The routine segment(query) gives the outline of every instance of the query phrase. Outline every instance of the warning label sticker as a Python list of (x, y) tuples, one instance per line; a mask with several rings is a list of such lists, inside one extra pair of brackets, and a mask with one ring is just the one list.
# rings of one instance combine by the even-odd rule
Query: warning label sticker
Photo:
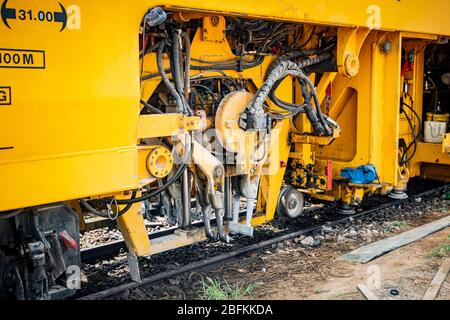
[(0, 68), (18, 68), (41, 69), (45, 69), (45, 52), (41, 50), (34, 50), (12, 49), (6, 49), (0, 48)]
[(11, 87), (8, 87), (0, 86), (0, 105), (11, 105)]

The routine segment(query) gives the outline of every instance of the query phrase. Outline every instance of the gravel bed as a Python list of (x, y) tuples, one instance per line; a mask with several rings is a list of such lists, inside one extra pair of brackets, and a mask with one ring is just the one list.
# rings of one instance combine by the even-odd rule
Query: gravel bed
[[(249, 255), (255, 268), (260, 270), (259, 256), (266, 258), (279, 251), (296, 248), (313, 251), (324, 244), (337, 248), (343, 253), (347, 251), (378, 240), (387, 237), (400, 233), (406, 230), (427, 222), (427, 218), (435, 220), (436, 212), (440, 212), (443, 216), (447, 215), (450, 208), (450, 200), (442, 200), (438, 197), (433, 196), (425, 199), (417, 199), (415, 203), (392, 207), (382, 210), (376, 214), (356, 219), (350, 219), (349, 223), (335, 226), (325, 225), (318, 231), (310, 235), (300, 237), (273, 245), (271, 248), (262, 249)], [(209, 276), (208, 271), (200, 271), (181, 275), (162, 281), (161, 283), (131, 290), (113, 298), (118, 299), (143, 300), (150, 299), (198, 299), (202, 281)], [(417, 224), (417, 220), (422, 221)]]
[[(82, 249), (91, 247), (110, 242), (112, 241), (123, 240), (122, 234), (118, 228), (105, 227), (103, 228), (97, 229), (84, 232), (81, 236), (80, 241), (80, 246)], [(171, 226), (167, 223), (165, 218), (157, 216), (155, 216), (151, 221), (145, 220), (146, 226), (148, 232), (155, 232), (169, 229)]]
[[(368, 243), (402, 230), (410, 225), (409, 221), (433, 211), (440, 210), (446, 211), (449, 204), (448, 200), (441, 200), (442, 195), (436, 194), (421, 198), (411, 197), (405, 204), (387, 207), (374, 214), (355, 219), (351, 218), (349, 222), (335, 226), (325, 225), (317, 232), (285, 242), (274, 245), (268, 250), (276, 250), (287, 245), (299, 246), (307, 248), (313, 248), (319, 246), (324, 242), (334, 242), (338, 245), (356, 243)], [(144, 277), (177, 268), (181, 266), (271, 238), (279, 234), (340, 218), (343, 215), (337, 215), (334, 207), (328, 206), (317, 211), (313, 210), (305, 216), (295, 221), (287, 220), (281, 217), (277, 218), (272, 222), (255, 228), (255, 237), (236, 236), (231, 244), (209, 241), (205, 241), (192, 245), (153, 255), (147, 258), (141, 258), (141, 276)], [(82, 288), (75, 296), (82, 296), (130, 281), (128, 267), (125, 260), (126, 254), (122, 253), (114, 258), (91, 264), (82, 264), (83, 278)], [(171, 285), (192, 290), (199, 281), (199, 275), (195, 272), (188, 275), (181, 275), (165, 281), (158, 285), (133, 290), (115, 298), (126, 299), (164, 299), (164, 297), (183, 298), (180, 290), (175, 288), (175, 293), (170, 290)], [(89, 232), (89, 236), (84, 240), (86, 245), (102, 241), (118, 240), (122, 236), (115, 230), (105, 230), (101, 229)], [(373, 197), (367, 201), (361, 209), (390, 201), (387, 197)], [(96, 239), (100, 240), (89, 240), (89, 237)]]

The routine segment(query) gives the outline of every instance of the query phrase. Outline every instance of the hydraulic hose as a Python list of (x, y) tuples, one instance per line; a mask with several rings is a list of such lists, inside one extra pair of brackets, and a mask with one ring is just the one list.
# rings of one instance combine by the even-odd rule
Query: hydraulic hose
[(161, 41), (160, 45), (158, 46), (157, 55), (157, 64), (159, 73), (164, 83), (169, 90), (171, 94), (174, 98), (176, 102), (178, 109), (179, 112), (183, 112), (184, 108), (184, 105), (182, 100), (175, 87), (169, 79), (166, 73), (164, 68), (163, 55), (165, 45), (165, 41)]
[[(419, 116), (415, 110), (410, 106), (402, 101), (401, 103), (402, 107), (405, 106), (412, 111), (415, 116), (417, 117), (419, 124), (419, 128), (418, 132), (415, 131), (413, 125), (412, 120), (407, 114), (403, 108), (401, 108), (401, 110), (404, 114), (411, 129), (413, 134), (413, 140), (405, 149), (401, 158), (400, 164), (403, 165), (410, 161), (414, 156), (416, 152), (417, 148), (417, 140), (420, 135), (421, 131), (421, 120)], [(407, 158), (407, 154), (411, 148), (412, 147), (414, 147), (412, 152), (410, 156), (408, 157)]]
[(324, 129), (323, 128), (320, 124), (317, 116), (310, 102), (306, 103), (305, 112), (309, 121), (315, 132), (322, 134), (324, 133)]
[(184, 93), (185, 97), (187, 100), (191, 91), (190, 86), (190, 75), (191, 63), (190, 65), (191, 57), (191, 48), (190, 41), (189, 37), (186, 32), (181, 32), (181, 36), (184, 41), (185, 48), (186, 52), (185, 70), (185, 74)]
[[(307, 107), (307, 103), (301, 106), (283, 101), (277, 97), (276, 98), (275, 92), (280, 84), (284, 79), (285, 77), (276, 82), (272, 88), (269, 94), (269, 98), (278, 106), (290, 112), (295, 116), (298, 112), (305, 112), (305, 108)], [(328, 54), (323, 54), (316, 57), (303, 60), (297, 64), (300, 69), (313, 65), (317, 64), (329, 58), (331, 56)], [(289, 60), (297, 57), (298, 53), (297, 55), (283, 56), (276, 60), (269, 68), (269, 74), (280, 62)], [(309, 111), (309, 118), (311, 114), (311, 111)], [(321, 111), (319, 108), (319, 112)]]
[(297, 76), (304, 81), (310, 88), (314, 101), (314, 102), (316, 109), (316, 113), (321, 124), (327, 133), (329, 135), (333, 134), (332, 133), (327, 123), (326, 123), (320, 108), (320, 103), (316, 92), (314, 86), (311, 81), (304, 73), (300, 72)]
[(418, 114), (414, 108), (413, 108), (409, 105), (403, 102), (402, 101), (402, 105), (405, 106), (412, 111), (416, 118), (417, 118), (419, 126), (418, 125), (418, 129), (417, 136), (420, 137), (422, 130), (422, 122), (419, 115)]
[[(106, 213), (97, 210), (90, 205), (86, 199), (80, 199), (80, 201), (85, 208), (92, 213), (99, 216), (109, 218), (109, 215)], [(117, 212), (116, 218), (120, 217), (122, 215), (128, 211), (131, 208), (132, 204), (133, 203), (129, 203), (122, 209)], [(136, 194), (136, 191), (133, 191), (133, 192), (130, 199), (131, 199), (135, 198)]]
[(281, 79), (276, 82), (273, 87), (269, 94), (269, 98), (279, 107), (287, 111), (291, 112), (294, 116), (298, 113), (306, 112), (305, 111), (305, 104), (303, 105), (299, 105), (287, 102), (282, 100), (277, 97), (276, 97), (275, 93), (278, 87), (284, 79)]
[[(291, 61), (292, 63), (292, 60), (303, 56), (308, 56), (308, 54), (313, 52), (305, 51), (289, 55), (285, 55), (278, 58), (270, 65), (268, 69), (266, 75), (266, 79), (270, 73), (282, 62), (287, 61)], [(300, 61), (296, 63), (299, 68), (302, 69), (307, 67), (313, 65), (320, 63), (330, 58), (332, 56), (328, 53), (325, 53), (318, 55), (315, 57), (310, 57), (306, 59)]]
[[(411, 143), (406, 147), (401, 159), (401, 162), (399, 162), (403, 165), (410, 161), (414, 156), (416, 152), (417, 144), (417, 135), (415, 131), (410, 117), (405, 113), (404, 113), (409, 125), (412, 130), (413, 134), (413, 142)], [(406, 157), (408, 152), (413, 145), (414, 147), (412, 154), (407, 158)]]
[(183, 95), (184, 89), (184, 83), (182, 75), (181, 58), (180, 47), (181, 37), (178, 31), (176, 29), (173, 33), (172, 40), (172, 51), (173, 73), (173, 80), (175, 83), (175, 87), (177, 91), (180, 96)]
[[(302, 87), (302, 91), (308, 106), (305, 110), (310, 120), (317, 131), (319, 128), (316, 123), (316, 116), (327, 135), (331, 135), (332, 132), (325, 120), (320, 109), (320, 105), (314, 86), (307, 76), (302, 72), (301, 67), (309, 63), (319, 62), (329, 54), (326, 54), (322, 57), (318, 57), (310, 59), (306, 62), (299, 64), (297, 64), (291, 61), (284, 61), (278, 64), (269, 75), (263, 85), (258, 91), (247, 107), (247, 112), (254, 114), (261, 114), (263, 111), (263, 105), (270, 92), (276, 83), (289, 75), (299, 78)], [(310, 88), (316, 107), (315, 113), (310, 105), (306, 86)]]
[[(299, 82), (302, 88), (302, 93), (305, 99), (305, 105), (300, 106), (286, 102), (281, 100), (275, 96), (275, 91), (286, 76), (276, 81), (269, 93), (269, 98), (278, 106), (288, 111), (292, 112), (294, 116), (299, 112), (306, 112), (308, 117), (312, 124), (314, 129), (319, 132), (323, 131), (317, 124), (317, 116), (321, 124), (326, 131), (327, 125), (324, 120), (319, 106), (317, 109), (317, 115), (313, 114), (312, 106), (308, 104), (310, 99), (308, 92), (304, 90), (302, 84), (306, 83), (313, 84), (309, 81), (309, 83), (305, 81)], [(327, 52), (316, 57), (303, 60), (297, 64), (298, 68), (302, 69), (309, 66), (317, 64), (329, 58), (330, 56)], [(296, 56), (285, 56), (280, 58), (268, 68), (273, 71), (281, 62), (286, 61)], [(316, 95), (313, 85), (310, 92)], [(319, 98), (314, 97), (316, 104)], [(326, 133), (330, 134), (329, 129)], [(309, 78), (305, 76), (308, 80)]]
[[(184, 70), (189, 72), (183, 78), (183, 59), (182, 55), (181, 48), (182, 39), (181, 30), (175, 30), (172, 37), (172, 46), (171, 67), (176, 90), (182, 102), (184, 112), (191, 115), (192, 111), (187, 102), (187, 99), (189, 94), (185, 87), (186, 83), (189, 88), (190, 81), (190, 51), (189, 54), (189, 61), (186, 61), (187, 70)], [(190, 43), (187, 48), (190, 50)], [(187, 38), (188, 43), (190, 38)]]

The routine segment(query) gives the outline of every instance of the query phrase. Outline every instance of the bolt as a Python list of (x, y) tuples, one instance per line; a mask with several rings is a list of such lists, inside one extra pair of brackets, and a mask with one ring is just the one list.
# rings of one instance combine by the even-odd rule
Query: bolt
[(289, 209), (293, 209), (296, 208), (296, 207), (298, 203), (295, 199), (293, 199), (289, 201), (288, 206)]
[(383, 53), (388, 54), (391, 52), (392, 48), (392, 42), (388, 40), (386, 40), (382, 45), (382, 49)]
[(212, 16), (211, 19), (211, 23), (213, 26), (217, 26), (218, 25), (220, 20), (218, 16)]

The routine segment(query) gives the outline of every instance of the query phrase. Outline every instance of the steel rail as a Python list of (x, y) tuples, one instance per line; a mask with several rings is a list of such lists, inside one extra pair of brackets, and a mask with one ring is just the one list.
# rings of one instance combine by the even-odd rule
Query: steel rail
[[(81, 260), (83, 263), (87, 263), (94, 262), (97, 260), (105, 259), (121, 252), (119, 251), (128, 249), (124, 240), (116, 240), (109, 242), (82, 249), (80, 250)], [(166, 229), (157, 231), (152, 231), (148, 233), (148, 238), (151, 240), (161, 237), (173, 234), (177, 230), (181, 228), (177, 227), (171, 227)], [(193, 227), (199, 228), (204, 226), (202, 221), (198, 221), (191, 224), (192, 228)], [(241, 215), (245, 215), (245, 210), (242, 210), (238, 213)], [(211, 223), (215, 223), (215, 218), (211, 218)]]
[(209, 267), (218, 263), (227, 261), (234, 258), (245, 254), (277, 243), (296, 238), (302, 235), (318, 230), (325, 225), (336, 225), (347, 221), (351, 218), (356, 218), (374, 213), (385, 208), (395, 206), (406, 202), (414, 198), (426, 196), (430, 194), (436, 193), (446, 189), (446, 184), (437, 188), (412, 195), (406, 199), (397, 199), (377, 206), (358, 213), (353, 214), (330, 222), (326, 222), (319, 225), (309, 227), (257, 243), (226, 253), (199, 261), (191, 263), (176, 269), (164, 272), (144, 278), (141, 282), (130, 282), (123, 284), (101, 291), (78, 298), (77, 300), (92, 300), (103, 299), (125, 291), (159, 282), (165, 279), (202, 268)]

